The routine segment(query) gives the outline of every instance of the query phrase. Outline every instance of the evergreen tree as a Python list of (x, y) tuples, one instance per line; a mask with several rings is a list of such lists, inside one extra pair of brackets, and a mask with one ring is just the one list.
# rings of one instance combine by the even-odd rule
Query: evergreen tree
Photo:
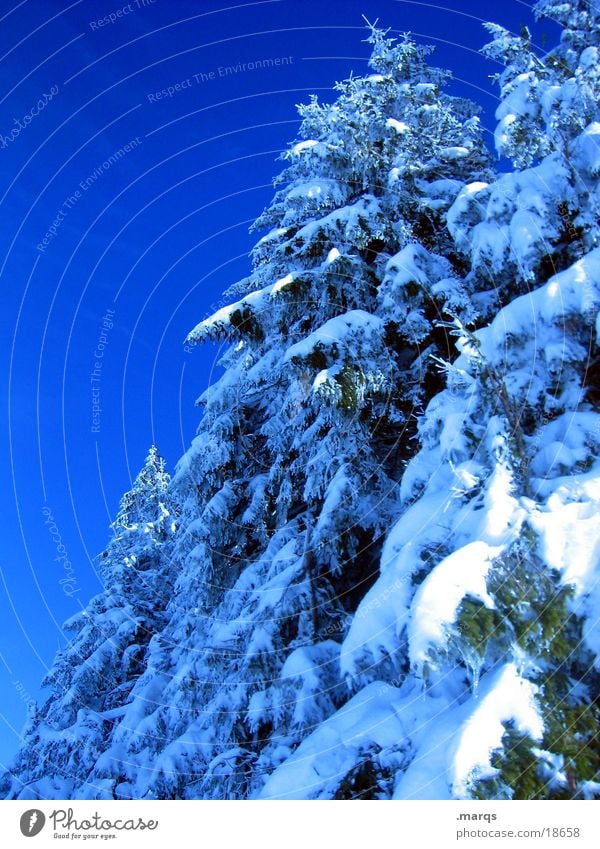
[(64, 627), (72, 636), (68, 644), (58, 655), (44, 682), (51, 692), (45, 704), (36, 711), (25, 733), (25, 746), (10, 771), (3, 777), (3, 789), (8, 798), (73, 798), (99, 795), (112, 798), (112, 788), (122, 780), (121, 767), (114, 758), (109, 758), (103, 767), (102, 757), (110, 748), (114, 729), (131, 697), (131, 691), (144, 666), (150, 639), (164, 627), (164, 610), (174, 582), (168, 543), (175, 528), (175, 509), (168, 488), (170, 478), (154, 444), (131, 489), (123, 496), (117, 517), (112, 526), (113, 536), (99, 560), (104, 590), (90, 601), (86, 608), (69, 620)]
[[(295, 748), (301, 739), (345, 701), (348, 692), (339, 675), (339, 644), (357, 604), (377, 576), (383, 534), (398, 508), (397, 485), (407, 458), (414, 452), (414, 414), (441, 383), (428, 355), (447, 354), (447, 334), (434, 325), (440, 315), (461, 314), (467, 322), (476, 314), (461, 280), (465, 262), (452, 251), (443, 216), (466, 181), (485, 178), (489, 163), (473, 105), (441, 93), (448, 74), (428, 67), (425, 51), (406, 36), (396, 43), (374, 27), (370, 36), (372, 74), (338, 83), (335, 103), (303, 105), (300, 138), (284, 155), (285, 165), (274, 200), (255, 225), (272, 229), (255, 246), (253, 274), (229, 290), (240, 299), (199, 324), (189, 336), (192, 343), (218, 338), (232, 343), (222, 361), (224, 376), (202, 396), (204, 416), (197, 439), (178, 467), (175, 483), (184, 501), (182, 527), (175, 548), (183, 569), (167, 626), (148, 663), (166, 680), (160, 706), (143, 718), (141, 733), (130, 736), (127, 757), (139, 765), (138, 794), (162, 797), (243, 797), (258, 792), (267, 774)], [(135, 689), (139, 699), (156, 684), (156, 675), (144, 677)]]
[[(314, 732), (268, 780), (263, 796), (292, 796), (299, 785), (315, 796), (364, 793), (401, 798), (589, 798), (600, 793), (598, 746), (599, 693), (598, 578), (600, 418), (597, 411), (597, 340), (600, 299), (600, 253), (598, 246), (598, 7), (577, 3), (538, 3), (537, 14), (553, 11), (566, 27), (559, 47), (541, 59), (534, 57), (527, 32), (516, 38), (494, 26), (490, 55), (506, 62), (499, 110), (498, 153), (514, 158), (515, 170), (488, 184), (479, 181), (465, 187), (446, 216), (450, 232), (472, 265), (466, 283), (491, 323), (473, 332), (458, 316), (447, 327), (457, 338), (460, 358), (440, 365), (446, 375), (446, 389), (434, 397), (419, 424), (420, 451), (402, 475), (400, 518), (385, 540), (380, 578), (359, 606), (341, 651), (343, 669), (362, 687), (351, 702)], [(373, 669), (388, 657), (401, 669), (392, 686), (373, 689)], [(337, 733), (337, 771), (327, 743)], [(483, 297), (486, 281), (493, 281), (496, 289)], [(376, 732), (368, 730), (374, 716), (381, 718)], [(352, 716), (352, 736), (343, 735)]]
[[(517, 114), (516, 126), (528, 108), (535, 110), (542, 123), (539, 164), (514, 173), (513, 208), (523, 210), (526, 195), (544, 211), (545, 225), (553, 221), (554, 231), (535, 270), (535, 282), (542, 285), (529, 298), (516, 300), (493, 322), (490, 337), (503, 319), (511, 324), (492, 341), (481, 336), (481, 345), (475, 356), (481, 379), (488, 383), (491, 370), (503, 386), (508, 455), (515, 476), (514, 489), (534, 499), (526, 505), (522, 535), (490, 570), (487, 583), (497, 611), (494, 639), (503, 631), (514, 655), (520, 657), (524, 677), (536, 687), (536, 703), (544, 728), (536, 740), (509, 722), (493, 760), (493, 773), (483, 776), (476, 792), (487, 796), (518, 798), (579, 798), (600, 793), (598, 726), (600, 704), (597, 613), (592, 540), (600, 529), (598, 522), (584, 518), (599, 507), (591, 483), (598, 480), (599, 421), (596, 410), (597, 313), (600, 300), (598, 202), (598, 144), (600, 129), (600, 10), (596, 2), (542, 0), (535, 6), (536, 16), (551, 16), (564, 27), (559, 47), (537, 61), (521, 94), (529, 107), (518, 107), (517, 87), (506, 91), (499, 112), (502, 127), (507, 115)], [(587, 546), (557, 555), (557, 550), (588, 533)], [(510, 232), (515, 254), (522, 256), (517, 229)], [(557, 178), (541, 187), (538, 175), (552, 171)], [(567, 516), (567, 499), (578, 520), (575, 526)], [(504, 149), (502, 140), (500, 151), (513, 156), (512, 141)], [(574, 570), (570, 558), (580, 559)], [(535, 137), (535, 122), (529, 132)]]
[(549, 0), (533, 7), (537, 16), (550, 15), (565, 26), (559, 46), (543, 57), (536, 54), (527, 30), (517, 37), (497, 25), (486, 25), (494, 38), (483, 52), (506, 66), (498, 78), (502, 97), (497, 112), (496, 148), (499, 155), (512, 161), (515, 170), (489, 184), (484, 182), (467, 186), (450, 211), (448, 223), (456, 244), (470, 259), (471, 271), (468, 279), (475, 291), (489, 290), (486, 297), (478, 296), (482, 314), (490, 318), (513, 296), (527, 291), (565, 268), (598, 244), (597, 222), (598, 218), (598, 135), (597, 124), (600, 87), (598, 56), (600, 14), (596, 3), (583, 0), (566, 3)]

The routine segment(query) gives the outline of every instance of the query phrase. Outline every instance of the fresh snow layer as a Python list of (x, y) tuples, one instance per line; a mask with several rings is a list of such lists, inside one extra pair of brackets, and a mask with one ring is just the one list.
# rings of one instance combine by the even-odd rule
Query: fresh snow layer
[(260, 795), (261, 799), (293, 799), (330, 798), (345, 775), (360, 762), (365, 751), (374, 744), (383, 748), (394, 747), (405, 738), (406, 732), (397, 709), (401, 701), (397, 690), (381, 682), (372, 682), (330, 718), (324, 721), (268, 779)]
[(306, 338), (290, 347), (285, 354), (285, 360), (301, 359), (310, 355), (317, 345), (328, 346), (336, 344), (346, 344), (350, 337), (351, 343), (355, 341), (357, 332), (368, 335), (374, 332), (380, 332), (382, 327), (381, 319), (363, 310), (353, 310), (330, 319), (317, 330), (310, 334)]
[(332, 798), (345, 775), (381, 749), (389, 749), (388, 758), (408, 767), (405, 772), (400, 772), (394, 792), (394, 799), (433, 799), (468, 798), (470, 783), (477, 779), (492, 775), (491, 759), (494, 751), (500, 747), (505, 723), (513, 721), (519, 731), (539, 740), (543, 732), (543, 725), (536, 707), (534, 686), (520, 676), (514, 664), (509, 663), (483, 677), (478, 697), (463, 703), (452, 697), (449, 687), (446, 697), (433, 697), (413, 686), (392, 687), (382, 682), (373, 682), (365, 687), (303, 741), (298, 748), (268, 779), (260, 795), (262, 799), (289, 799)]
[(432, 799), (469, 798), (469, 787), (474, 780), (493, 776), (491, 760), (494, 750), (500, 748), (505, 723), (512, 720), (519, 731), (528, 734), (535, 740), (539, 740), (543, 732), (543, 725), (535, 703), (535, 687), (521, 677), (512, 662), (483, 676), (477, 696), (462, 704), (423, 699), (440, 703), (438, 711), (432, 715), (429, 707), (430, 719), (416, 729), (416, 738), (420, 744), (410, 765), (397, 784), (394, 799)]
[(415, 595), (412, 605), (412, 614), (408, 632), (410, 662), (414, 668), (421, 669), (429, 657), (432, 647), (441, 647), (445, 644), (449, 626), (455, 621), (458, 608), (465, 597), (470, 596), (479, 599), (490, 609), (495, 605), (486, 588), (486, 577), (494, 557), (499, 553), (501, 549), (491, 547), (482, 541), (474, 541), (454, 552), (440, 562), (420, 586)]

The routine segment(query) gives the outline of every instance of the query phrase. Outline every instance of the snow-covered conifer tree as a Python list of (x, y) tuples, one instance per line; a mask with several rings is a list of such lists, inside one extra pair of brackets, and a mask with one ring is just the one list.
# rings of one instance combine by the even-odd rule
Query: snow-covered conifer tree
[(121, 767), (113, 752), (103, 763), (103, 755), (111, 751), (113, 730), (131, 696), (132, 687), (144, 668), (150, 639), (164, 627), (164, 612), (174, 581), (168, 542), (175, 528), (176, 511), (168, 489), (170, 478), (154, 444), (131, 488), (122, 498), (109, 545), (98, 559), (104, 590), (64, 625), (72, 636), (68, 644), (58, 655), (44, 682), (51, 693), (44, 705), (37, 709), (25, 733), (25, 745), (11, 769), (3, 778), (3, 789), (9, 798), (38, 798), (113, 797), (112, 789), (122, 781)]
[[(172, 607), (172, 617), (149, 663), (167, 681), (158, 706), (140, 721), (140, 733), (130, 738), (127, 758), (139, 764), (138, 794), (165, 797), (243, 797), (257, 793), (267, 776), (311, 730), (345, 701), (348, 691), (339, 674), (339, 644), (358, 603), (377, 576), (382, 537), (398, 507), (398, 483), (406, 460), (414, 452), (415, 414), (441, 382), (429, 354), (448, 355), (448, 337), (434, 322), (455, 313), (470, 322), (476, 312), (461, 281), (465, 261), (453, 249), (443, 216), (467, 181), (488, 177), (488, 161), (473, 105), (441, 93), (448, 75), (425, 64), (427, 51), (405, 36), (397, 44), (372, 27), (372, 74), (337, 84), (337, 99), (330, 105), (313, 101), (299, 109), (303, 119), (299, 140), (284, 155), (286, 166), (273, 202), (255, 224), (270, 230), (256, 245), (252, 275), (229, 290), (240, 299), (199, 324), (190, 335), (191, 343), (223, 338), (230, 345), (222, 360), (224, 375), (203, 395), (204, 416), (198, 437), (179, 465), (174, 483), (185, 502), (176, 547), (183, 568)], [(155, 676), (142, 677), (135, 691), (144, 700), (144, 686), (155, 687)]]
[(515, 170), (491, 183), (474, 183), (466, 187), (449, 214), (449, 226), (456, 244), (470, 256), (472, 270), (469, 278), (477, 291), (488, 290), (489, 318), (513, 296), (540, 284), (597, 245), (597, 199), (594, 182), (597, 165), (597, 132), (595, 125), (600, 95), (600, 73), (596, 65), (600, 13), (596, 4), (584, 0), (566, 3), (550, 0), (535, 6), (537, 17), (549, 14), (565, 26), (560, 45), (545, 56), (539, 56), (526, 29), (518, 37), (495, 25), (486, 25), (494, 38), (484, 51), (489, 57), (505, 64), (505, 70), (497, 76), (502, 91), (495, 140), (498, 155), (512, 161)]
[[(490, 56), (506, 61), (496, 137), (499, 154), (514, 159), (515, 170), (489, 183), (477, 181), (466, 186), (446, 215), (451, 234), (472, 265), (466, 281), (489, 324), (473, 332), (458, 316), (452, 323), (461, 356), (444, 365), (447, 388), (433, 398), (419, 424), (420, 452), (410, 462), (401, 480), (402, 507), (382, 551), (381, 576), (360, 604), (341, 651), (342, 668), (361, 689), (353, 699), (315, 731), (268, 780), (263, 796), (306, 794), (325, 797), (370, 785), (375, 795), (399, 798), (588, 798), (600, 793), (597, 734), (600, 665), (598, 543), (600, 536), (600, 417), (597, 410), (597, 372), (600, 295), (600, 250), (598, 246), (599, 33), (597, 4), (539, 2), (537, 14), (553, 12), (566, 28), (558, 49), (536, 58), (526, 31), (518, 39), (494, 26)], [(387, 656), (405, 664), (392, 687), (372, 681), (374, 665)]]

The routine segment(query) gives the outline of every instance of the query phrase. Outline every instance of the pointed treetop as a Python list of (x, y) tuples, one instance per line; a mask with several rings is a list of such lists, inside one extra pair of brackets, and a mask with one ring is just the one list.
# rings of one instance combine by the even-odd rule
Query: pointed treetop
[(362, 15), (364, 21), (370, 32), (369, 37), (365, 41), (366, 43), (371, 44), (385, 42), (389, 48), (396, 40), (394, 37), (387, 37), (391, 30), (389, 27), (385, 30), (378, 27), (378, 17), (374, 22), (370, 22), (366, 16)]
[(369, 66), (378, 73), (390, 77), (399, 82), (426, 83), (433, 83), (438, 86), (442, 85), (452, 76), (449, 72), (427, 66), (426, 57), (433, 52), (434, 47), (417, 44), (408, 32), (401, 33), (400, 41), (389, 36), (390, 29), (382, 29), (377, 26), (377, 20), (373, 25), (365, 18), (370, 34), (366, 41), (373, 46), (372, 54), (369, 60)]
[(143, 467), (135, 479), (133, 488), (136, 489), (136, 485), (141, 486), (144, 488), (148, 486), (162, 492), (166, 489), (170, 480), (170, 477), (166, 470), (166, 461), (160, 454), (157, 446), (154, 441), (150, 447)]
[(144, 468), (152, 469), (160, 473), (164, 473), (166, 468), (166, 461), (160, 454), (157, 446), (155, 442), (152, 442), (147, 455)]
[(170, 476), (166, 469), (166, 462), (159, 452), (157, 445), (153, 442), (150, 447), (144, 465), (133, 482), (132, 488), (121, 499), (119, 512), (114, 525), (118, 527), (127, 527), (139, 521), (153, 521), (156, 517), (156, 510), (159, 500), (168, 487), (170, 480)]

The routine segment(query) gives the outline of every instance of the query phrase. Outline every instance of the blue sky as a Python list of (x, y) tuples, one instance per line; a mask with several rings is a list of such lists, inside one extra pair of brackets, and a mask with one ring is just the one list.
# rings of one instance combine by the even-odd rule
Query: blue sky
[[(0, 268), (2, 300), (0, 346), (0, 510), (3, 531), (0, 561), (0, 765), (17, 749), (28, 702), (40, 697), (40, 683), (57, 649), (66, 642), (61, 624), (101, 589), (93, 558), (104, 547), (119, 500), (155, 439), (171, 470), (193, 436), (200, 417), (194, 401), (208, 385), (219, 354), (215, 346), (189, 352), (182, 343), (187, 332), (219, 304), (222, 290), (249, 272), (248, 251), (256, 239), (247, 229), (272, 196), (271, 180), (280, 169), (275, 157), (294, 138), (298, 124), (295, 106), (314, 92), (328, 100), (334, 81), (364, 70), (369, 51), (361, 15), (436, 46), (433, 62), (454, 71), (453, 91), (479, 101), (486, 127), (492, 131), (497, 92), (489, 77), (497, 68), (476, 53), (487, 39), (480, 20), (492, 19), (514, 30), (533, 21), (529, 4), (512, 0), (440, 0), (439, 4), (401, 0), (269, 0), (248, 3), (222, 0), (78, 0), (2, 0), (0, 7)], [(556, 38), (554, 26), (534, 26), (534, 40), (545, 32)]]

